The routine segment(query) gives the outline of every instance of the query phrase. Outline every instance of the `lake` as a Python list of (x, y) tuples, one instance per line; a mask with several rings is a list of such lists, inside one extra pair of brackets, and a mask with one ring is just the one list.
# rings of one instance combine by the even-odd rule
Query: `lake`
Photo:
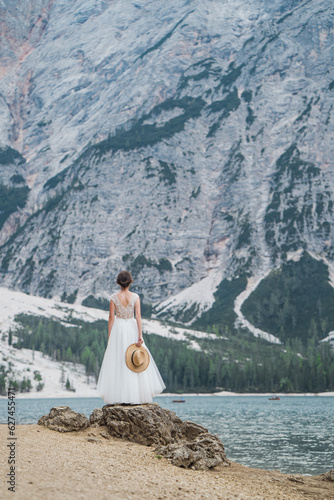
[[(228, 458), (243, 465), (268, 470), (279, 470), (284, 473), (314, 475), (334, 469), (334, 398), (310, 396), (284, 397), (277, 401), (270, 401), (267, 396), (196, 396), (186, 397), (185, 403), (176, 404), (171, 401), (176, 398), (168, 395), (153, 399), (160, 405), (173, 411), (182, 419), (196, 422), (206, 427), (211, 432), (218, 435), (224, 444)], [(94, 408), (103, 406), (103, 400), (99, 398), (83, 398), (25, 399), (17, 398), (16, 403), (16, 423), (21, 424), (36, 424), (41, 415), (47, 414), (53, 406), (68, 405), (74, 410), (83, 413), (88, 417)], [(3, 398), (0, 402), (0, 423), (7, 423), (7, 399)]]

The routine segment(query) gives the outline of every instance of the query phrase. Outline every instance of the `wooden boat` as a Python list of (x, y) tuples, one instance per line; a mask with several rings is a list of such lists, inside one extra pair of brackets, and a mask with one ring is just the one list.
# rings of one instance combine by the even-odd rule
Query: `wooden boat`
[(173, 403), (185, 403), (185, 399), (182, 398), (177, 400), (172, 400)]

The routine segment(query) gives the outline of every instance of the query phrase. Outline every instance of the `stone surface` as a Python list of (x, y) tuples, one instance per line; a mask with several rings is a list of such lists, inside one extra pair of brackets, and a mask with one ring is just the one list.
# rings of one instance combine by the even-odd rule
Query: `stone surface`
[(52, 430), (60, 432), (64, 432), (77, 431), (90, 426), (89, 421), (85, 415), (74, 411), (68, 406), (60, 406), (51, 408), (49, 414), (43, 416), (39, 419), (38, 424), (47, 427)]
[(323, 474), (322, 475), (323, 479), (326, 480), (330, 481), (334, 481), (334, 469), (331, 470)]
[(185, 423), (171, 411), (162, 408), (156, 403), (130, 406), (120, 405), (106, 405), (102, 408), (105, 422), (110, 434), (117, 437), (130, 440), (148, 446), (154, 444), (167, 444), (181, 440), (187, 427)]
[(155, 453), (169, 459), (173, 465), (186, 468), (190, 468), (200, 470), (212, 468), (223, 463), (229, 465), (227, 460), (223, 444), (217, 437), (207, 432), (200, 435), (191, 441), (185, 440), (174, 444), (170, 444), (166, 446), (159, 446), (154, 449)]
[(102, 408), (108, 431), (111, 435), (145, 445), (157, 445), (154, 450), (156, 454), (168, 458), (172, 464), (180, 467), (198, 469), (206, 469), (214, 467), (222, 463), (228, 464), (223, 444), (217, 437), (209, 433), (207, 429), (193, 422), (183, 421), (171, 411), (162, 408), (156, 403), (135, 406), (107, 405)]
[(92, 426), (96, 424), (99, 425), (105, 425), (104, 417), (103, 412), (101, 408), (97, 408), (95, 409), (94, 409), (89, 418), (90, 425)]
[(305, 482), (304, 477), (300, 474), (296, 475), (291, 475), (287, 476), (287, 480), (297, 483), (302, 484), (306, 483)]
[(102, 441), (101, 439), (94, 437), (88, 437), (87, 436), (86, 441), (89, 442), (97, 444), (101, 443)]
[(100, 432), (101, 437), (103, 437), (105, 439), (110, 440), (111, 438), (111, 437), (108, 432), (106, 432), (102, 431), (104, 432)]

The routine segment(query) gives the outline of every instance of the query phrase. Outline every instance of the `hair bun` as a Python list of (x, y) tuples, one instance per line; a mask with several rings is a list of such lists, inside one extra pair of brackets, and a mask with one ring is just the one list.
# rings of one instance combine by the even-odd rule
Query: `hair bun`
[(125, 288), (130, 285), (133, 281), (131, 274), (127, 271), (121, 271), (118, 275), (116, 281), (116, 283)]

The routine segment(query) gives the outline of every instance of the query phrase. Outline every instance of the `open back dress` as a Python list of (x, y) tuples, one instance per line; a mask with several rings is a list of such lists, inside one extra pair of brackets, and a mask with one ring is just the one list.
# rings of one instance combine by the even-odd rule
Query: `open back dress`
[(148, 352), (150, 357), (150, 362), (147, 368), (143, 372), (137, 373), (128, 368), (125, 357), (128, 346), (138, 342), (139, 333), (136, 319), (134, 317), (134, 306), (139, 296), (135, 293), (131, 292), (131, 297), (126, 307), (124, 307), (118, 297), (117, 293), (114, 293), (111, 298), (115, 305), (116, 316), (111, 331), (109, 339), (100, 370), (97, 385), (97, 391), (99, 396), (103, 398), (105, 404), (114, 404), (119, 403), (138, 404), (151, 403), (153, 397), (159, 394), (165, 389), (165, 385), (154, 360), (144, 340), (143, 345)]

